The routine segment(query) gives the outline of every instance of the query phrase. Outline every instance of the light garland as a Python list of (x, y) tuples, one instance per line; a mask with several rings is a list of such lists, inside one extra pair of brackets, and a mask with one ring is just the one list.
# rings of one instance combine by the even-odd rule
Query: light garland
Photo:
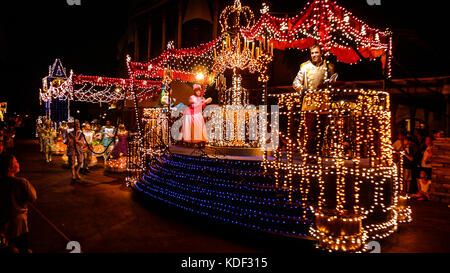
[(140, 159), (134, 159), (134, 164), (138, 163), (137, 167), (137, 171), (131, 174), (131, 179), (127, 180), (130, 181), (137, 180), (141, 177), (143, 168), (146, 161), (145, 162), (146, 153), (144, 149), (144, 142), (141, 125), (141, 119), (139, 114), (138, 101), (136, 92), (134, 84), (135, 82), (135, 76), (131, 68), (131, 58), (128, 54), (126, 60), (127, 65), (128, 73), (130, 77), (130, 85), (129, 90), (134, 93), (134, 100), (133, 98), (135, 112), (136, 122), (137, 124), (138, 134), (133, 141), (133, 145), (138, 148), (134, 156)]
[(373, 59), (380, 56), (385, 55), (388, 50), (388, 34), (379, 30), (371, 28), (353, 15), (345, 9), (339, 6), (334, 2), (327, 0), (316, 0), (307, 5), (301, 13), (291, 18), (278, 18), (265, 12), (250, 30), (241, 29), (242, 34), (249, 40), (266, 35), (277, 49), (295, 48), (306, 49), (311, 46), (317, 41), (325, 50), (337, 56), (339, 61), (350, 63), (356, 63), (359, 57), (351, 48), (350, 43), (355, 43), (358, 50), (365, 58)]
[(128, 159), (126, 156), (122, 156), (116, 159), (108, 159), (105, 164), (106, 166), (106, 170), (113, 172), (119, 173), (128, 171), (127, 170), (127, 163)]
[(388, 59), (386, 63), (387, 68), (386, 69), (386, 75), (388, 79), (392, 78), (392, 67), (393, 49), (393, 34), (388, 28), (387, 33), (387, 35), (389, 39), (389, 44), (387, 56)]
[[(279, 100), (279, 104), (286, 111), (281, 113), (287, 116), (287, 127), (283, 135), (287, 142), (286, 153), (278, 150), (262, 164), (269, 170), (275, 173), (278, 186), (291, 190), (294, 183), (292, 177), (302, 177), (298, 186), (302, 204), (311, 204), (316, 212), (317, 227), (311, 227), (311, 234), (319, 240), (322, 248), (340, 251), (363, 251), (366, 240), (385, 238), (394, 232), (399, 224), (411, 221), (411, 210), (404, 202), (397, 202), (399, 191), (398, 170), (393, 161), (391, 138), (389, 93), (369, 90), (348, 90), (332, 89), (307, 93), (303, 101), (310, 101), (311, 109), (295, 110), (294, 105), (300, 106), (302, 101), (299, 94), (287, 94), (271, 95)], [(312, 155), (306, 148), (311, 131), (316, 132), (317, 137), (331, 140), (326, 146), (332, 152), (326, 153), (318, 145)], [(294, 116), (301, 116), (296, 139), (291, 135)], [(305, 122), (307, 114), (313, 115), (318, 122), (310, 129)], [(358, 221), (361, 226), (359, 231), (350, 231), (346, 222)], [(321, 129), (320, 118), (325, 113), (329, 121), (328, 130)], [(335, 202), (330, 197), (330, 179), (334, 180), (336, 189)], [(384, 220), (375, 223), (371, 220), (374, 215), (383, 215)], [(317, 181), (319, 191), (311, 192), (312, 181)], [(300, 153), (300, 160), (293, 160), (293, 153)], [(366, 189), (364, 199), (360, 199), (362, 186)], [(333, 233), (330, 229), (339, 230), (347, 235)], [(386, 191), (392, 193), (388, 199), (385, 195)], [(372, 196), (366, 196), (368, 191)], [(291, 145), (295, 141), (298, 145)]]
[[(58, 86), (52, 86), (49, 88), (44, 88), (40, 93), (40, 98), (41, 102), (47, 102), (56, 99), (95, 103), (102, 103), (113, 104), (124, 99), (126, 95), (125, 93), (128, 86), (130, 86), (130, 79), (114, 78), (95, 76), (75, 75), (72, 70), (69, 77), (65, 81), (60, 81)], [(156, 94), (160, 91), (162, 85), (160, 81), (136, 80), (136, 87), (139, 88), (138, 95), (139, 101), (141, 101)], [(98, 87), (103, 87), (103, 89), (98, 89)], [(80, 86), (77, 88), (74, 86)]]
[[(242, 6), (240, 0), (236, 0), (232, 6), (227, 6), (222, 12), (220, 16), (220, 22), (222, 33), (227, 32), (234, 31), (241, 27), (247, 29), (251, 27), (254, 23), (254, 14), (248, 6)], [(241, 17), (243, 17), (245, 21), (241, 22)], [(228, 21), (232, 21), (231, 25)]]
[(252, 105), (243, 106), (242, 104), (231, 104), (233, 105), (216, 106), (213, 108), (207, 108), (203, 116), (212, 118), (207, 125), (207, 132), (209, 136), (208, 140), (208, 144), (215, 147), (243, 147), (260, 148), (260, 141), (257, 130), (259, 122), (261, 122), (261, 117), (257, 108)]

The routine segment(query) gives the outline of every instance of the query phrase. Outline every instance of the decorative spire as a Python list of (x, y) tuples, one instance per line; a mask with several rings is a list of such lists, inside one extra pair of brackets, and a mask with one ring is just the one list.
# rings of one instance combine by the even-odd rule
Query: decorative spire
[(240, 28), (250, 28), (254, 23), (254, 14), (248, 6), (242, 6), (240, 0), (235, 0), (233, 6), (227, 6), (222, 12), (220, 16), (220, 22), (222, 30), (222, 33), (231, 31), (236, 30)]
[(263, 2), (262, 5), (262, 7), (260, 11), (261, 14), (265, 14), (269, 12), (269, 7), (267, 3)]
[(235, 0), (234, 5), (235, 8), (237, 9), (241, 9), (241, 4), (240, 0)]

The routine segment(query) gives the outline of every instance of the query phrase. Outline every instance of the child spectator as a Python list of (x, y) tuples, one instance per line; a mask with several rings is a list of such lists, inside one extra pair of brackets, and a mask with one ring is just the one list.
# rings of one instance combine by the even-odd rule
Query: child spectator
[(420, 175), (419, 179), (417, 179), (418, 188), (419, 190), (417, 194), (411, 195), (414, 197), (418, 198), (418, 200), (430, 200), (430, 195), (429, 190), (431, 182), (430, 178), (429, 180), (426, 173), (423, 169), (420, 173)]

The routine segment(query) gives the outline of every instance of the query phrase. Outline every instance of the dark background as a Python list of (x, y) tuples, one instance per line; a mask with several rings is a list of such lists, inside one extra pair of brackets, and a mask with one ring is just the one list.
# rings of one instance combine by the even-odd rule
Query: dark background
[[(8, 112), (38, 114), (40, 110), (38, 94), (42, 78), (48, 74), (48, 66), (52, 64), (56, 58), (60, 58), (68, 70), (72, 69), (77, 73), (88, 75), (99, 75), (115, 77), (123, 77), (120, 67), (125, 63), (118, 50), (119, 40), (124, 37), (129, 21), (129, 15), (132, 10), (128, 1), (81, 0), (81, 6), (69, 6), (65, 0), (55, 0), (51, 1), (4, 1), (0, 10), (0, 70), (1, 85), (0, 100), (8, 100)], [(369, 25), (380, 29), (391, 28), (394, 33), (394, 56), (403, 67), (394, 66), (393, 74), (394, 78), (409, 77), (413, 75), (419, 77), (450, 75), (448, 67), (449, 59), (447, 50), (448, 14), (444, 1), (431, 0), (418, 2), (414, 1), (393, 1), (381, 0), (381, 6), (369, 6), (366, 0), (336, 1)], [(306, 5), (306, 1), (279, 1), (269, 2), (271, 12), (293, 12), (300, 11)], [(355, 69), (355, 71), (346, 71), (356, 79), (369, 79), (373, 77), (366, 71)], [(251, 5), (257, 17), (262, 0), (257, 1), (242, 1), (243, 5)], [(232, 4), (232, 0), (223, 3)]]

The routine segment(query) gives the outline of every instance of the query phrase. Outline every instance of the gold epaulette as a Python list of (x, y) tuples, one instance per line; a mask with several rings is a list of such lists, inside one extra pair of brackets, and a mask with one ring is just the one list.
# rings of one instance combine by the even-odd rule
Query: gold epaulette
[(300, 67), (300, 70), (305, 66), (309, 64), (311, 62), (309, 61), (302, 63)]

